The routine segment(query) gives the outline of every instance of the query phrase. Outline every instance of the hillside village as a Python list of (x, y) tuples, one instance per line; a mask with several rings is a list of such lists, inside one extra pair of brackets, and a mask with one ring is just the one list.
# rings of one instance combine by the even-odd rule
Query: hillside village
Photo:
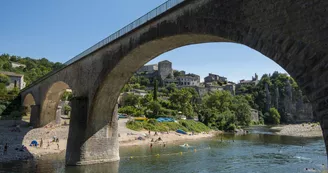
[[(175, 84), (178, 88), (189, 87), (194, 87), (201, 97), (210, 92), (219, 91), (225, 90), (228, 91), (233, 95), (237, 94), (235, 89), (245, 85), (255, 85), (259, 82), (257, 74), (250, 80), (243, 79), (237, 84), (228, 80), (226, 77), (215, 74), (209, 73), (209, 75), (204, 78), (204, 82), (200, 82), (200, 76), (196, 74), (191, 73), (187, 73), (184, 71), (174, 70), (172, 67), (172, 62), (167, 60), (163, 60), (157, 64), (145, 65), (138, 70), (135, 74), (136, 77), (143, 77), (148, 79), (150, 83), (149, 84), (153, 83), (154, 78), (155, 79), (160, 81), (161, 86), (165, 87), (171, 84)], [(141, 92), (143, 91), (138, 91)]]

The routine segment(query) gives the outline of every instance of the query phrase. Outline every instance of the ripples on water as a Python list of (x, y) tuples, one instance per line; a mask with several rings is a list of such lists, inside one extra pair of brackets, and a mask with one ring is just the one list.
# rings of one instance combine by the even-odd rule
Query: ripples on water
[(266, 132), (263, 134), (250, 134), (243, 136), (237, 136), (225, 135), (222, 143), (220, 139), (215, 139), (195, 141), (188, 142), (192, 147), (188, 149), (180, 147), (182, 143), (170, 144), (165, 147), (155, 145), (151, 151), (148, 146), (126, 147), (120, 147), (121, 161), (116, 163), (102, 164), (79, 167), (64, 167), (64, 155), (48, 156), (36, 161), (14, 162), (10, 163), (0, 164), (0, 172), (38, 172), (42, 173), (53, 172), (65, 172), (70, 173), (85, 172), (138, 173), (151, 173), (155, 172), (164, 173), (212, 173), (216, 172), (221, 173), (285, 173), (309, 172), (304, 168), (314, 168), (319, 171), (327, 161), (323, 140), (320, 138), (303, 138), (279, 136), (272, 135)]

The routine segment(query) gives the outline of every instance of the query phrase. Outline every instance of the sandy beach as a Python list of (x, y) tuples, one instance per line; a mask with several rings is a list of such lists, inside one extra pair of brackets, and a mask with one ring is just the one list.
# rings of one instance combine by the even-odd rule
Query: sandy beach
[[(0, 121), (0, 162), (5, 162), (13, 160), (23, 160), (31, 158), (35, 158), (43, 156), (43, 155), (60, 153), (61, 152), (65, 152), (66, 148), (69, 126), (62, 126), (52, 127), (48, 126), (40, 128), (32, 129), (28, 127), (26, 122), (15, 122), (20, 124), (20, 132), (13, 132), (15, 121)], [(119, 121), (119, 140), (120, 146), (150, 145), (153, 138), (153, 145), (167, 143), (172, 143), (177, 141), (194, 140), (205, 138), (213, 137), (218, 132), (203, 133), (192, 135), (185, 135), (179, 134), (175, 132), (163, 133), (158, 133), (156, 136), (154, 131), (149, 135), (149, 131), (134, 131), (126, 128), (125, 123), (127, 122), (127, 118)], [(38, 146), (39, 147), (29, 146), (32, 140), (36, 140), (40, 145), (41, 138), (43, 139), (43, 143), (42, 147)], [(8, 150), (5, 155), (3, 151), (5, 143), (8, 143)], [(59, 137), (59, 142), (51, 142), (54, 136)], [(22, 145), (26, 146), (26, 150), (20, 151)], [(154, 142), (159, 138), (161, 138), (161, 141)], [(137, 140), (138, 136), (142, 138), (142, 140)]]
[(279, 131), (275, 133), (278, 135), (290, 136), (305, 137), (322, 137), (322, 131), (320, 126), (321, 125), (312, 123), (310, 124), (305, 123), (303, 124), (298, 124), (282, 125), (273, 127), (270, 129), (279, 130)]

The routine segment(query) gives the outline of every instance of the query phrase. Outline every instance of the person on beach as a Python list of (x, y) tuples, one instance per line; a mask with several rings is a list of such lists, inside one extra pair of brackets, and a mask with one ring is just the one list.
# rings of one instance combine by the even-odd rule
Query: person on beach
[(44, 147), (43, 146), (43, 139), (41, 138), (40, 144), (40, 148)]
[(49, 150), (50, 146), (50, 141), (48, 141), (47, 147)]
[(151, 150), (153, 145), (153, 144), (151, 142), (150, 147)]
[(149, 129), (149, 135), (151, 135), (151, 131)]
[(57, 148), (59, 151), (59, 144), (57, 142)]
[(4, 147), (4, 155), (6, 155), (7, 154), (8, 144), (6, 143)]

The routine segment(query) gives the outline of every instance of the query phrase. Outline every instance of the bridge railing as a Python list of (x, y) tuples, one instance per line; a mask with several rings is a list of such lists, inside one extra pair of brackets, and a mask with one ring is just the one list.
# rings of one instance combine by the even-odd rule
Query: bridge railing
[(118, 31), (112, 34), (106, 38), (100, 41), (91, 47), (76, 56), (64, 63), (65, 66), (59, 69), (54, 70), (50, 72), (36, 81), (31, 84), (26, 88), (21, 91), (23, 91), (40, 82), (45, 79), (61, 70), (67, 66), (71, 64), (97, 50), (119, 38), (129, 32), (133, 30), (142, 25), (172, 8), (187, 0), (168, 0), (168, 1), (162, 4), (153, 10), (149, 12), (145, 15), (141, 17), (124, 27)]
[(117, 39), (136, 28), (154, 18), (170, 9), (175, 6), (186, 0), (169, 0), (143, 16), (126, 26), (121, 29), (113, 34), (102, 40), (93, 46), (84, 51), (71, 59), (69, 61), (65, 62), (65, 65), (68, 65), (85, 56), (95, 51), (113, 41)]

